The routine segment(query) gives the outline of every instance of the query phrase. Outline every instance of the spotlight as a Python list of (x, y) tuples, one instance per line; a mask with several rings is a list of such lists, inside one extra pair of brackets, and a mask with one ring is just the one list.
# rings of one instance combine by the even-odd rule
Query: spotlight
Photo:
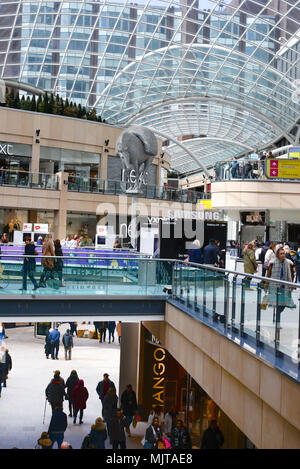
[(164, 156), (164, 152), (162, 152), (160, 156), (161, 158), (161, 160)]
[(40, 129), (36, 129), (36, 136), (39, 137), (40, 133)]
[(109, 144), (109, 139), (105, 140), (105, 146), (108, 146)]
[(39, 141), (41, 140), (37, 139), (34, 141), (38, 144), (41, 142)]

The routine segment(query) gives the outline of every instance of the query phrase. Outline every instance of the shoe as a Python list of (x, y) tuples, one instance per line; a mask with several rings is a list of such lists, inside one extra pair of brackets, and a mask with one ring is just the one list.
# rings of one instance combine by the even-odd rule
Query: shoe
[(68, 414), (69, 417), (73, 417), (73, 415), (72, 414)]
[(59, 360), (59, 358), (57, 357), (54, 359)]
[(33, 288), (33, 291), (37, 290), (39, 287), (37, 286)]
[(83, 424), (83, 423), (82, 419), (80, 422), (79, 420), (79, 424)]
[(27, 291), (27, 287), (26, 289), (22, 288), (20, 288), (19, 291), (24, 291), (22, 290)]
[(74, 419), (73, 422), (73, 424), (76, 424), (76, 419)]

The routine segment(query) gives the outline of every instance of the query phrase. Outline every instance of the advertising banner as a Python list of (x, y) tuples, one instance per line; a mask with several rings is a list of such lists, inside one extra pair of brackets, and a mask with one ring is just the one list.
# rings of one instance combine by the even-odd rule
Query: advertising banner
[(267, 159), (267, 172), (266, 174), (268, 178), (287, 179), (300, 179), (300, 160), (294, 159), (296, 160), (280, 159)]
[(300, 159), (300, 147), (292, 147), (288, 149), (288, 157), (291, 159)]
[(26, 232), (32, 232), (32, 223), (23, 223), (23, 230), (21, 231)]
[(48, 233), (48, 224), (40, 224), (36, 223), (35, 225), (34, 223), (34, 232), (39, 233)]

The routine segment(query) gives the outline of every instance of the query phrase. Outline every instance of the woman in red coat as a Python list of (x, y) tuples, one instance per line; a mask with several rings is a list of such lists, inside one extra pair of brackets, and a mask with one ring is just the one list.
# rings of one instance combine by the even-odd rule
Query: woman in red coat
[(89, 395), (88, 391), (86, 387), (84, 387), (84, 381), (80, 379), (78, 383), (75, 387), (72, 393), (72, 397), (74, 409), (74, 425), (76, 422), (77, 415), (79, 410), (80, 412), (80, 419), (79, 423), (81, 424), (84, 422), (82, 421), (83, 415), (83, 410), (86, 409), (86, 402), (89, 396)]

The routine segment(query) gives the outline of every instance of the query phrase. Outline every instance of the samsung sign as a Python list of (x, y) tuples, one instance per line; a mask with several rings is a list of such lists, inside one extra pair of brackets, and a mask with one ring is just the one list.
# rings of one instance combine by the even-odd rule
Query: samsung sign
[(12, 144), (0, 143), (0, 155), (13, 156), (13, 146)]

